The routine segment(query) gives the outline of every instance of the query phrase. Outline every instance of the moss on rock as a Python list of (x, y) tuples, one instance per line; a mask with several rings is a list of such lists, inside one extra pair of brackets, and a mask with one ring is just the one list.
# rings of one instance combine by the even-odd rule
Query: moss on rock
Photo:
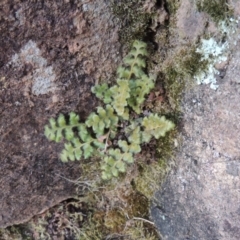
[(122, 24), (120, 27), (119, 35), (120, 37), (120, 42), (125, 45), (130, 46), (135, 39), (144, 40), (147, 36), (148, 32), (147, 29), (151, 20), (153, 13), (144, 11), (143, 6), (145, 2), (144, 0), (134, 0), (130, 1), (126, 0), (123, 0), (119, 1), (113, 1), (112, 4), (112, 10), (115, 15), (119, 18), (121, 19)]
[(215, 22), (218, 23), (233, 15), (233, 13), (232, 9), (229, 8), (228, 0), (210, 0), (212, 1), (206, 0), (198, 0), (196, 4), (199, 11), (204, 12), (205, 12), (210, 15)]

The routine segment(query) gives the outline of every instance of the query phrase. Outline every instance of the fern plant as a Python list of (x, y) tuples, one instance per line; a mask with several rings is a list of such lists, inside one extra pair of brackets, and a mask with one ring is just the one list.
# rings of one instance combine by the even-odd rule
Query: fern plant
[[(174, 123), (167, 119), (163, 116), (161, 117), (156, 114), (150, 114), (149, 116), (142, 118), (132, 116), (132, 111), (139, 115), (142, 111), (142, 105), (146, 96), (154, 86), (156, 80), (145, 73), (146, 63), (145, 59), (147, 55), (146, 43), (139, 41), (135, 41), (131, 50), (127, 56), (123, 59), (123, 65), (117, 69), (117, 74), (116, 85), (110, 86), (105, 83), (92, 87), (91, 91), (107, 105), (104, 107), (98, 107), (96, 112), (90, 114), (84, 123), (80, 121), (79, 116), (71, 111), (68, 121), (61, 113), (56, 120), (52, 118), (49, 121), (49, 125), (45, 126), (45, 136), (50, 140), (58, 142), (65, 138), (65, 144), (60, 157), (63, 162), (85, 159), (95, 155), (102, 159), (102, 163), (101, 167), (102, 173), (102, 178), (106, 180), (114, 177), (118, 177), (119, 173), (125, 173), (128, 165), (134, 163), (134, 155), (141, 152), (141, 144), (149, 142), (152, 137), (158, 139), (174, 128)], [(117, 142), (116, 138), (120, 139)]]

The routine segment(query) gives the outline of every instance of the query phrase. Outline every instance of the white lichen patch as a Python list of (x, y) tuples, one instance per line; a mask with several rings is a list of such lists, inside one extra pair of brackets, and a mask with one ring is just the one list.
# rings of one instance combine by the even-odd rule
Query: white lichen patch
[(53, 92), (56, 88), (54, 81), (56, 78), (56, 74), (55, 74), (52, 66), (48, 66), (47, 60), (41, 56), (41, 51), (38, 47), (36, 43), (31, 40), (24, 45), (18, 54), (13, 55), (11, 60), (8, 64), (13, 66), (17, 68), (20, 68), (24, 66), (24, 64), (29, 64), (34, 67), (33, 68), (30, 79), (32, 83), (32, 90), (31, 88), (32, 93), (36, 95), (45, 94), (49, 92)]
[(234, 34), (236, 32), (239, 21), (239, 20), (232, 17), (227, 20), (229, 21), (224, 20), (226, 21), (220, 21), (218, 25), (219, 28), (222, 33), (229, 34), (227, 35)]
[[(210, 88), (216, 90), (218, 87), (216, 77), (220, 72), (214, 67), (228, 60), (228, 55), (230, 51), (230, 45), (232, 45), (232, 39), (236, 39), (236, 33), (238, 25), (239, 20), (234, 18), (230, 18), (219, 22), (218, 27), (221, 33), (223, 38), (225, 38), (225, 42), (221, 43), (217, 42), (214, 38), (206, 39), (202, 39), (200, 45), (196, 51), (202, 55), (201, 61), (208, 61), (208, 65), (205, 71), (201, 72), (195, 76), (198, 84), (210, 84)], [(236, 42), (236, 40), (233, 41)]]
[(210, 88), (216, 90), (218, 87), (216, 76), (219, 72), (214, 66), (215, 64), (220, 63), (227, 60), (227, 54), (226, 52), (228, 47), (228, 43), (226, 42), (223, 44), (217, 43), (215, 39), (213, 38), (209, 38), (211, 39), (202, 39), (201, 42), (200, 46), (197, 48), (196, 52), (200, 53), (202, 56), (201, 61), (207, 60), (208, 61), (208, 65), (207, 69), (203, 72), (202, 72), (195, 76), (195, 80), (196, 79), (198, 84), (210, 84)]

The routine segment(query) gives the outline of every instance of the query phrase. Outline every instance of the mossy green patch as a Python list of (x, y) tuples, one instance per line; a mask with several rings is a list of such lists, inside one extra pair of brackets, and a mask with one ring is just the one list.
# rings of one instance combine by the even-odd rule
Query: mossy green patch
[(162, 77), (171, 107), (176, 111), (180, 111), (181, 101), (181, 96), (184, 90), (189, 89), (194, 85), (193, 77), (199, 73), (206, 70), (208, 65), (208, 61), (206, 60), (202, 61), (202, 55), (196, 52), (196, 46), (190, 46), (182, 49), (173, 56), (172, 56), (170, 60), (165, 63), (162, 69)]
[(180, 1), (178, 0), (166, 0), (166, 7), (168, 11), (171, 15), (173, 15), (177, 12), (177, 8), (178, 9), (180, 5)]
[(206, 0), (198, 0), (196, 4), (199, 11), (208, 13), (216, 23), (218, 23), (232, 16), (233, 14), (233, 10), (229, 8), (229, 5), (227, 0), (210, 0), (212, 1)]
[(113, 209), (109, 211), (108, 210), (104, 218), (104, 226), (108, 229), (109, 229), (111, 233), (119, 233), (123, 231), (125, 226), (126, 220), (126, 216), (124, 215), (124, 211), (120, 209)]
[(3, 240), (32, 240), (31, 232), (29, 230), (26, 224), (21, 224), (23, 225), (17, 225), (8, 227), (4, 229), (0, 229), (0, 239)]
[(126, 239), (135, 240), (141, 239), (148, 240), (158, 240), (160, 239), (158, 234), (156, 233), (154, 225), (150, 223), (144, 221), (144, 220), (139, 219), (131, 222), (127, 228), (126, 227), (125, 233), (128, 238)]
[(120, 28), (119, 34), (121, 43), (129, 47), (132, 43), (134, 39), (139, 39), (143, 40), (147, 35), (148, 31), (147, 30), (148, 27), (152, 17), (153, 17), (153, 13), (151, 13), (144, 11), (143, 6), (145, 2), (145, 0), (123, 0), (119, 1), (113, 1), (112, 4), (112, 10), (115, 15), (119, 18), (121, 19), (122, 24)]

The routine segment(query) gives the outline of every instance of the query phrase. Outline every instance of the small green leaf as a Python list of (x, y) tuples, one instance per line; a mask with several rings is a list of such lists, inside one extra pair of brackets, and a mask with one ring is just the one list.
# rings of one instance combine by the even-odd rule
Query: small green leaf
[(87, 143), (83, 145), (84, 159), (85, 159), (89, 158), (92, 154), (94, 149), (93, 148), (90, 144)]
[(61, 127), (61, 128), (66, 126), (66, 122), (65, 118), (63, 114), (60, 114), (57, 120), (58, 126)]
[(92, 127), (93, 131), (98, 135), (96, 136), (100, 136), (103, 135), (104, 131), (105, 124), (104, 123), (96, 113), (91, 113), (86, 122), (86, 124), (88, 127)]
[(131, 143), (129, 147), (129, 150), (130, 152), (135, 154), (141, 152), (141, 148), (139, 144), (133, 143)]
[(118, 142), (118, 146), (122, 149), (123, 152), (127, 152), (129, 148), (129, 146), (127, 142), (123, 140), (119, 140)]
[(74, 133), (72, 129), (70, 128), (66, 128), (65, 131), (65, 135), (66, 139), (70, 141), (70, 140), (74, 138)]
[(141, 142), (144, 143), (144, 142), (147, 143), (151, 140), (151, 136), (152, 137), (150, 133), (145, 131), (146, 132), (142, 132), (141, 135)]
[(161, 136), (165, 136), (166, 133), (174, 128), (174, 123), (169, 120), (166, 119), (165, 116), (160, 117), (156, 114), (152, 114), (147, 117), (144, 118), (142, 122), (142, 126), (144, 127), (144, 132), (147, 132), (153, 136), (157, 139)]
[(117, 116), (114, 114), (114, 109), (110, 106), (112, 105), (107, 105), (106, 108), (106, 113), (111, 122), (111, 127), (109, 128), (113, 128), (112, 127), (117, 125), (118, 124), (118, 120), (119, 120)]
[(104, 84), (97, 85), (91, 88), (92, 93), (94, 93), (98, 98), (103, 99), (104, 93), (106, 91), (109, 89), (108, 85), (106, 83), (102, 83)]
[(68, 162), (68, 152), (64, 149), (60, 155), (60, 158), (62, 162)]
[(45, 130), (44, 133), (46, 137), (50, 140), (55, 141), (55, 131), (51, 129), (47, 126), (45, 126)]
[(80, 160), (82, 156), (82, 152), (80, 148), (78, 149), (76, 149), (75, 152), (75, 156), (76, 160)]
[(143, 61), (143, 59), (138, 57), (139, 58), (135, 58), (137, 59), (135, 60), (138, 67), (141, 68), (145, 68), (146, 67), (146, 63), (144, 59)]
[(129, 119), (129, 110), (126, 106), (124, 109), (124, 112), (121, 116), (122, 119), (128, 121)]
[(119, 161), (116, 163), (116, 167), (118, 171), (123, 173), (126, 172), (126, 166), (124, 162), (123, 161)]
[(136, 55), (134, 56), (138, 55), (147, 56), (148, 54), (146, 50), (147, 44), (144, 42), (137, 40), (135, 40), (133, 44), (133, 48), (137, 49), (135, 51), (136, 53), (132, 55)]
[(101, 176), (103, 180), (107, 180), (111, 179), (112, 176), (110, 172), (107, 172), (103, 171), (102, 174), (102, 176)]
[(74, 138), (71, 140), (75, 148), (81, 148), (82, 145), (79, 139), (80, 138)]
[(113, 100), (112, 105), (115, 110), (119, 116), (122, 116), (124, 113), (125, 108), (127, 105), (127, 100), (130, 96), (129, 93), (130, 89), (129, 87), (128, 80), (122, 79), (124, 80), (118, 79), (117, 78), (117, 82), (118, 86), (113, 86), (110, 90), (112, 91), (113, 95)]
[(113, 159), (120, 160), (122, 156), (121, 155), (120, 149), (109, 149), (109, 155), (113, 157), (115, 158)]
[(51, 128), (55, 129), (57, 126), (56, 127), (56, 123), (55, 119), (51, 118), (50, 119), (49, 121)]
[(85, 142), (90, 141), (91, 137), (85, 125), (83, 124), (81, 124), (78, 128), (78, 134), (82, 141)]
[(73, 152), (74, 149), (71, 143), (65, 143), (64, 145), (65, 149), (69, 152)]
[(70, 126), (74, 125), (78, 125), (79, 121), (79, 117), (76, 113), (72, 112), (71, 112), (69, 116), (69, 120)]
[(100, 168), (102, 168), (100, 169), (107, 172), (110, 171), (110, 166), (108, 164), (104, 163), (103, 163)]
[(111, 100), (112, 94), (110, 90), (109, 91), (109, 86), (105, 83), (103, 84), (97, 85), (91, 88), (91, 90), (96, 96), (97, 97), (105, 102), (106, 104), (111, 102), (112, 98)]
[(130, 70), (127, 69), (123, 67), (119, 67), (117, 70), (117, 72), (119, 79), (129, 79), (131, 75), (131, 74)]
[(76, 161), (75, 156), (73, 152), (69, 152), (69, 158), (71, 161), (75, 161), (75, 159)]
[(126, 163), (130, 164), (134, 162), (134, 161), (132, 153), (127, 152), (123, 154), (123, 159)]
[[(123, 60), (124, 64), (127, 66), (131, 66), (132, 65), (134, 61), (134, 57), (132, 55), (128, 54)], [(128, 78), (128, 76), (125, 76), (125, 78)]]
[(131, 143), (140, 144), (140, 128), (139, 126), (135, 128), (132, 132), (128, 138), (128, 141)]
[(111, 172), (114, 177), (118, 177), (118, 169), (114, 167), (111, 169)]
[(115, 159), (112, 157), (107, 156), (104, 158), (104, 162), (109, 166), (113, 166), (115, 163)]
[(62, 131), (63, 130), (59, 129), (56, 131), (55, 140), (56, 142), (60, 142), (61, 141), (63, 137), (62, 136)]
[(104, 94), (103, 102), (106, 104), (111, 103), (112, 99), (112, 94), (109, 88)]
[(94, 140), (93, 142), (94, 146), (98, 147), (96, 148), (104, 149), (105, 148), (105, 144), (104, 143), (97, 140)]
[(111, 130), (110, 135), (110, 139), (114, 139), (116, 137), (117, 133), (117, 129), (115, 128)]
[(143, 73), (144, 75), (144, 73), (141, 68), (136, 65), (134, 67), (133, 65), (132, 72), (134, 73), (135, 77), (139, 78), (139, 76), (140, 78)]

